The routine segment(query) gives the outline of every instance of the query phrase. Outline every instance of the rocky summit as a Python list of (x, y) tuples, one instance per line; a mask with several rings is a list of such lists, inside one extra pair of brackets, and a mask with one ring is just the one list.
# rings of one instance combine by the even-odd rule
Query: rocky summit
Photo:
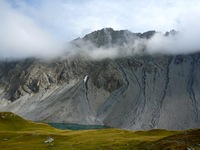
[[(30, 58), (12, 61), (6, 60), (0, 62), (0, 111), (11, 111), (27, 119), (35, 121), (65, 123), (94, 124), (110, 126), (120, 128), (137, 130), (157, 128), (178, 130), (176, 129), (184, 129), (195, 128), (200, 127), (200, 53), (177, 55), (146, 54), (132, 55), (124, 57), (106, 58), (98, 60), (90, 59), (87, 53), (80, 53), (77, 55), (62, 57), (51, 60), (42, 60), (34, 58)], [(80, 42), (90, 42), (98, 48), (104, 47), (104, 49), (115, 46), (116, 47), (132, 42), (137, 39), (149, 39), (157, 32), (151, 31), (144, 33), (133, 33), (127, 30), (116, 31), (110, 28), (106, 28), (91, 33), (82, 38), (70, 42), (81, 50)], [(122, 47), (119, 51), (124, 51)]]

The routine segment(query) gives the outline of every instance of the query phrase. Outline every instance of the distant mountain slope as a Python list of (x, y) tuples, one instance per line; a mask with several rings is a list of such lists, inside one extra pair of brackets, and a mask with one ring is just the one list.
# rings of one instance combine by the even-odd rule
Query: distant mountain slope
[[(98, 60), (90, 59), (87, 54), (80, 53), (79, 55), (70, 57), (56, 58), (50, 61), (44, 61), (36, 59), (29, 59), (12, 62), (0, 62), (0, 111), (11, 111), (31, 120), (51, 122), (58, 122), (86, 124), (100, 124), (127, 129), (132, 129), (136, 130), (157, 128), (172, 129), (179, 129), (198, 128), (200, 125), (200, 84), (200, 53), (189, 54), (185, 55), (150, 55), (145, 53), (142, 55), (135, 55), (112, 59), (110, 58)], [(80, 49), (80, 42), (88, 42), (92, 43), (98, 47), (108, 48), (113, 46), (117, 47), (124, 43), (133, 41), (138, 38), (149, 38), (156, 33), (153, 31), (147, 32), (142, 34), (138, 33), (136, 34), (126, 30), (118, 31), (109, 28), (96, 31), (87, 35), (83, 38), (74, 40), (72, 43)]]

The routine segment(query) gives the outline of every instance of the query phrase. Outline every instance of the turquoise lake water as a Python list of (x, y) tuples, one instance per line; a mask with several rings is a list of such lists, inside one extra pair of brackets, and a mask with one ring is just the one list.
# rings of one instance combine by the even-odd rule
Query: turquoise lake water
[(75, 124), (61, 123), (47, 123), (50, 125), (56, 128), (64, 130), (66, 129), (71, 130), (85, 130), (100, 129), (105, 129), (110, 128), (110, 127), (99, 125), (85, 125)]

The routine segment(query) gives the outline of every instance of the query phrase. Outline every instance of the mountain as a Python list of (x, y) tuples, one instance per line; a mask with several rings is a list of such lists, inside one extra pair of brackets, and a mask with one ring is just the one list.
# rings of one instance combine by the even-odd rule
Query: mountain
[[(43, 60), (32, 58), (16, 61), (2, 61), (0, 64), (0, 111), (11, 111), (27, 119), (35, 121), (72, 123), (85, 124), (100, 124), (119, 128), (139, 130), (144, 129), (160, 128), (167, 129), (183, 129), (196, 128), (200, 126), (200, 84), (200, 53), (187, 54), (183, 55), (165, 55), (157, 54), (153, 55), (145, 53), (137, 55), (132, 55), (124, 57), (106, 58), (98, 60), (90, 59), (89, 54), (81, 52), (77, 56), (66, 54), (66, 57), (55, 58), (54, 60)], [(127, 30), (116, 31), (110, 28), (106, 28), (91, 33), (82, 38), (76, 39), (71, 42), (74, 48), (81, 49), (86, 45), (90, 43), (97, 48), (102, 48), (109, 51), (109, 47), (119, 47), (124, 44), (132, 42), (138, 39), (149, 39), (157, 32), (153, 31), (142, 33), (133, 33)], [(119, 51), (123, 53), (123, 46)]]

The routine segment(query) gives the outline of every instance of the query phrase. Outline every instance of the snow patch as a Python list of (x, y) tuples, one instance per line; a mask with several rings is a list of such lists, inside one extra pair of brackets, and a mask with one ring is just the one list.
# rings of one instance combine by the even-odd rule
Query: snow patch
[(88, 78), (88, 74), (86, 77), (85, 75), (84, 82), (87, 82)]

